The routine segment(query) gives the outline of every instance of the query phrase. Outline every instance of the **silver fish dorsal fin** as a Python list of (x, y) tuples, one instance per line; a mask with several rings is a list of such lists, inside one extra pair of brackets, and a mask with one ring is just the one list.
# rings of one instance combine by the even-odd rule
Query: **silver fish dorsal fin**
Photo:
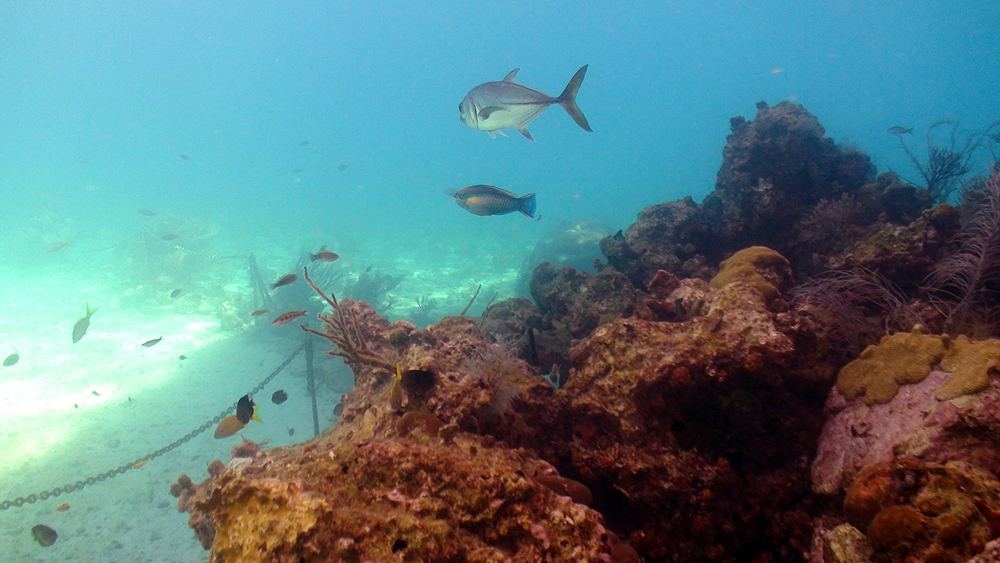
[(511, 82), (513, 83), (516, 76), (519, 70), (519, 68), (515, 68), (515, 69), (508, 73), (503, 80), (505, 82)]

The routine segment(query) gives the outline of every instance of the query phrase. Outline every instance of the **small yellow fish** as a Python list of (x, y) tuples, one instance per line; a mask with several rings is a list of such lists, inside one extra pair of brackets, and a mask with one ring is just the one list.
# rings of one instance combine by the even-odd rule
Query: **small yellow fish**
[(134, 464), (132, 467), (133, 470), (138, 469), (146, 465), (149, 461), (149, 459), (144, 459)]
[(64, 503), (56, 508), (57, 513), (58, 512), (64, 512), (70, 509), (70, 505), (68, 503)]
[(403, 406), (404, 393), (401, 384), (401, 377), (402, 377), (400, 365), (397, 363), (396, 370), (396, 376), (394, 380), (393, 386), (390, 392), (389, 400), (390, 408), (395, 411), (401, 410)]
[(231, 415), (224, 418), (217, 427), (214, 433), (214, 438), (219, 439), (229, 437), (234, 435), (247, 426), (247, 425), (239, 421), (239, 420), (235, 415)]

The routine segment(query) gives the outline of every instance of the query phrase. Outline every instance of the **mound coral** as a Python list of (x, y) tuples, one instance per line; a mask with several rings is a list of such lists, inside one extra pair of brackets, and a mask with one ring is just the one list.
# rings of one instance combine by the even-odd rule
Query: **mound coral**
[(739, 251), (720, 264), (718, 274), (711, 280), (710, 285), (717, 289), (734, 282), (739, 281), (745, 283), (758, 290), (769, 304), (780, 297), (781, 289), (791, 284), (792, 276), (788, 261), (780, 254), (768, 248), (759, 246), (754, 246)]
[(990, 473), (964, 462), (950, 462), (943, 465), (924, 463), (912, 459), (902, 458), (879, 463), (865, 469), (850, 487), (844, 501), (844, 509), (850, 523), (865, 533), (875, 554), (874, 561), (918, 561), (960, 563), (982, 551), (987, 542), (1000, 535), (1000, 482)]

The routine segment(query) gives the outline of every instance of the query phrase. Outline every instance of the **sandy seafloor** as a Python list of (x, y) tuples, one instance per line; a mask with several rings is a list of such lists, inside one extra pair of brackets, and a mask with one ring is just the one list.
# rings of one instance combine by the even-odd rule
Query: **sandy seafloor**
[[(236, 264), (229, 275), (184, 284), (185, 292), (175, 300), (167, 296), (176, 279), (158, 279), (156, 289), (119, 278), (112, 258), (101, 258), (80, 244), (38, 258), (39, 267), (0, 270), (0, 360), (16, 350), (21, 358), (15, 366), (0, 368), (0, 501), (36, 493), (90, 477), (139, 459), (187, 434), (235, 403), (238, 398), (259, 383), (303, 341), (297, 323), (271, 328), (269, 315), (254, 323), (248, 316), (254, 304), (245, 268)], [(208, 557), (187, 525), (187, 515), (178, 512), (168, 487), (184, 472), (197, 482), (207, 477), (206, 466), (214, 459), (227, 460), (240, 437), (216, 440), (211, 429), (142, 467), (78, 491), (0, 512), (0, 560), (15, 562), (79, 561), (200, 562)], [(528, 247), (512, 255), (502, 269), (488, 251), (440, 257), (427, 269), (414, 254), (394, 249), (395, 259), (378, 265), (408, 275), (393, 294), (392, 318), (413, 314), (417, 297), (434, 296), (441, 305), (439, 314), (457, 314), (479, 282), (509, 298)], [(267, 440), (270, 447), (300, 442), (313, 437), (312, 413), (307, 391), (304, 359), (300, 356), (255, 398), (264, 424), (252, 422), (242, 435), (254, 441)], [(332, 408), (352, 384), (351, 373), (339, 358), (323, 355), (328, 344), (317, 340), (315, 357), (321, 432), (335, 421)], [(97, 309), (85, 338), (72, 344), (71, 332), (87, 301)], [(32, 539), (30, 531), (35, 524), (46, 524), (60, 533), (57, 543), (45, 549)], [(273, 248), (260, 263), (295, 263), (293, 251)], [(283, 405), (273, 405), (270, 397), (276, 389), (285, 389), (290, 398)], [(469, 312), (478, 316), (486, 304), (484, 296)], [(161, 335), (164, 340), (149, 348), (140, 344)], [(356, 256), (354, 271), (363, 270), (366, 258)], [(377, 248), (357, 251), (387, 256)], [(264, 267), (264, 276), (274, 276), (277, 269)], [(55, 511), (64, 502), (71, 506), (66, 512)]]

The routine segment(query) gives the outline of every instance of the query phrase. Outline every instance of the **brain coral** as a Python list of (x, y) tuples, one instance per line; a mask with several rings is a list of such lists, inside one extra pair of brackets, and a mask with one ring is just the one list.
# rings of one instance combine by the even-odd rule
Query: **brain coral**
[(1000, 369), (1000, 340), (994, 339), (974, 341), (963, 335), (950, 343), (948, 351), (941, 362), (942, 370), (950, 372), (951, 376), (938, 388), (934, 398), (943, 401), (985, 390), (989, 383), (989, 375)]
[(769, 303), (780, 296), (780, 288), (791, 281), (791, 272), (788, 260), (777, 252), (769, 248), (761, 246), (753, 246), (739, 251), (729, 258), (720, 263), (719, 273), (711, 280), (710, 285), (717, 290), (736, 281), (741, 281), (758, 290)]
[(918, 326), (909, 333), (900, 333), (883, 337), (878, 346), (869, 346), (861, 354), (859, 358), (846, 365), (839, 373), (836, 384), (838, 389), (847, 399), (852, 400), (864, 393), (866, 404), (885, 403), (893, 398), (902, 384), (918, 383), (927, 377), (934, 365), (941, 361), (946, 349), (946, 338), (928, 334), (926, 328)]
[(944, 401), (985, 390), (989, 383), (989, 375), (1000, 370), (1000, 339), (973, 341), (964, 335), (952, 340), (945, 336), (930, 335), (924, 327), (918, 325), (909, 333), (900, 333), (883, 337), (877, 346), (870, 346), (855, 360), (846, 365), (838, 375), (836, 388), (850, 401), (864, 394), (866, 405), (887, 403), (897, 394), (900, 385), (920, 383), (936, 365), (950, 374), (935, 393), (935, 398)]

